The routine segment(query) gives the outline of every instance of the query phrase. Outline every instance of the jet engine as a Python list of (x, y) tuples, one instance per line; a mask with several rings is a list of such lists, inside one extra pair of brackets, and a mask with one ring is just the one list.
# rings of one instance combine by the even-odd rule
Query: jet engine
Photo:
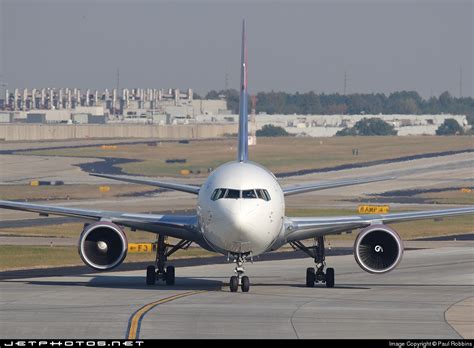
[(370, 273), (385, 273), (390, 271), (398, 265), (402, 258), (404, 248), (401, 238), (395, 230), (385, 225), (381, 224), (370, 226), (362, 230), (356, 238), (354, 248), (354, 255), (357, 262), (362, 269)]
[(102, 271), (109, 270), (121, 264), (126, 256), (128, 248), (128, 244), (126, 236), (122, 229), (118, 226), (109, 222), (98, 222), (86, 226), (80, 236), (79, 241), (79, 254), (85, 264), (94, 269)]

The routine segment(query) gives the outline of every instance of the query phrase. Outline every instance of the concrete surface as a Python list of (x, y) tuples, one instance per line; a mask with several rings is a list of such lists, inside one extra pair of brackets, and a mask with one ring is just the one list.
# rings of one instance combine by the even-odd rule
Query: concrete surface
[[(127, 332), (128, 323), (133, 313), (145, 305), (167, 297), (198, 289), (208, 291), (161, 304), (150, 310), (142, 319), (139, 338), (461, 338), (462, 331), (457, 331), (445, 320), (445, 313), (452, 305), (472, 297), (474, 292), (474, 254), (472, 246), (461, 244), (455, 247), (407, 251), (401, 265), (391, 273), (377, 276), (362, 272), (351, 255), (327, 257), (327, 263), (336, 269), (336, 286), (333, 290), (323, 287), (305, 288), (305, 269), (313, 264), (310, 259), (300, 259), (258, 262), (245, 265), (252, 284), (249, 293), (230, 293), (227, 284), (234, 265), (224, 264), (177, 268), (176, 287), (162, 286), (148, 287), (144, 285), (144, 271), (105, 273), (75, 276), (5, 280), (0, 282), (0, 336), (6, 338), (124, 338)], [(467, 332), (474, 332), (473, 322), (465, 322)]]
[(469, 339), (474, 339), (474, 296), (467, 299), (459, 302), (455, 304), (448, 309), (445, 314), (446, 320), (462, 337)]

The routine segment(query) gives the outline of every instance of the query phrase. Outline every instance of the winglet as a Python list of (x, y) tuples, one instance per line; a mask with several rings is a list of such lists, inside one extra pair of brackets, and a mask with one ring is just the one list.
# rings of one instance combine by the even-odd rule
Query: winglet
[(248, 159), (248, 101), (247, 78), (247, 50), (246, 43), (245, 20), (243, 20), (242, 31), (241, 65), (241, 78), (239, 112), (239, 132), (238, 161), (242, 162), (246, 162)]

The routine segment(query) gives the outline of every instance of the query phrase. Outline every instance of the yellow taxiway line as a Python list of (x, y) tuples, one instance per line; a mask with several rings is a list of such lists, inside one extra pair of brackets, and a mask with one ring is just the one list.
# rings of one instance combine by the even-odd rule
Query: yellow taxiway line
[(139, 335), (140, 328), (142, 319), (146, 313), (155, 307), (161, 304), (169, 302), (177, 299), (189, 296), (200, 293), (207, 292), (207, 290), (201, 290), (197, 291), (192, 291), (179, 294), (161, 299), (151, 303), (145, 305), (135, 312), (130, 318), (127, 333), (126, 335), (127, 339), (137, 339)]

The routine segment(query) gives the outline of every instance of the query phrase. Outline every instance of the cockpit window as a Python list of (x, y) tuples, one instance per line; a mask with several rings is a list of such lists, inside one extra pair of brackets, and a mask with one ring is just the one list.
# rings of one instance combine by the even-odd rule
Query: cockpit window
[(224, 197), (226, 190), (227, 189), (215, 189), (211, 197), (212, 200), (214, 201)]
[(254, 190), (243, 190), (242, 193), (242, 198), (246, 199), (250, 199), (257, 198), (257, 196)]
[(258, 198), (262, 199), (266, 201), (270, 201), (271, 199), (269, 194), (267, 190), (262, 189), (258, 189), (256, 190)]
[(228, 189), (226, 193), (225, 198), (233, 199), (237, 199), (240, 198), (240, 191), (238, 190)]
[(215, 201), (222, 198), (229, 199), (237, 199), (241, 198), (246, 199), (254, 199), (258, 198), (267, 201), (271, 200), (270, 196), (267, 190), (263, 189), (253, 189), (240, 191), (240, 190), (229, 189), (223, 188), (218, 188), (213, 191), (211, 198), (211, 200)]

